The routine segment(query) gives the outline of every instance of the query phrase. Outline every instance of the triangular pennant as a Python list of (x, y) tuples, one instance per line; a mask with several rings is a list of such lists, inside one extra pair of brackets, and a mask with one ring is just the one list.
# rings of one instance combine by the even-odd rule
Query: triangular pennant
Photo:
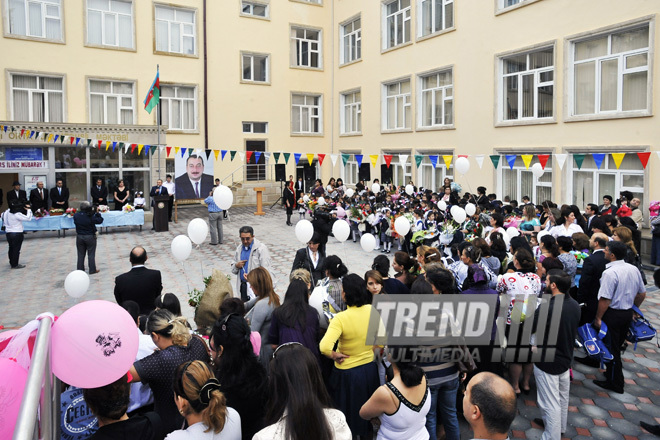
[(529, 169), (529, 167), (533, 158), (533, 155), (531, 154), (523, 154), (525, 155), (521, 155), (522, 160), (525, 165), (526, 169)]
[(218, 159), (218, 155), (219, 157), (220, 150), (213, 150), (216, 162)]
[(493, 165), (495, 169), (497, 169), (500, 161), (500, 155), (491, 155), (489, 156)]
[(108, 151), (111, 143), (110, 141), (106, 141), (106, 147), (105, 151)]
[(284, 158), (285, 160), (285, 164), (288, 164), (288, 161), (290, 157), (291, 153), (283, 153)]
[(313, 162), (314, 158), (314, 154), (310, 153), (309, 152), (306, 156), (308, 160), (309, 165), (311, 166)]
[(369, 155), (372, 166), (373, 167), (375, 168), (378, 160), (379, 155)]
[(154, 148), (152, 149), (150, 145), (144, 145), (145, 149), (145, 156), (149, 156), (148, 155), (150, 151), (150, 150), (154, 150), (155, 152), (156, 148)]
[(594, 153), (596, 154), (592, 154), (594, 160), (596, 164), (599, 170), (605, 157), (605, 153)]
[(238, 156), (241, 161), (244, 161), (245, 157), (245, 153), (242, 151), (237, 151)]
[(362, 163), (363, 159), (363, 155), (354, 155), (355, 158), (358, 164), (358, 167), (360, 167)]
[(54, 137), (54, 141), (52, 142), (56, 142), (59, 138), (60, 136), (56, 134)]
[(560, 170), (564, 168), (563, 167), (567, 158), (568, 155), (564, 153), (560, 153), (562, 154), (555, 154), (553, 155), (553, 159), (556, 161), (558, 166)]
[(171, 146), (167, 146), (166, 149), (166, 157), (169, 157), (170, 153), (172, 149), (172, 147)]
[(254, 151), (246, 151), (246, 155), (247, 159), (246, 163), (250, 163), (249, 162), (252, 156), (253, 152)]
[[(24, 129), (22, 129), (20, 133), (20, 137), (23, 137), (26, 130)], [(5, 127), (5, 133), (6, 131), (6, 125)]]
[(89, 147), (91, 143), (92, 139), (88, 138), (86, 139), (87, 145), (87, 147)]
[(176, 158), (176, 153), (177, 155), (180, 149), (180, 147), (174, 147), (174, 152), (175, 150), (174, 154)]
[(343, 165), (346, 166), (348, 159), (349, 161), (350, 155), (351, 154), (341, 154), (342, 160)]
[(112, 150), (114, 153), (117, 145), (117, 142), (112, 142)]
[(509, 165), (511, 170), (513, 169), (517, 155), (505, 155), (507, 161)]
[(255, 151), (254, 156), (255, 154), (255, 164), (258, 164), (261, 156), (262, 154), (263, 153), (259, 151)]
[(544, 170), (545, 168), (550, 156), (549, 154), (540, 154), (538, 155), (537, 155), (539, 162), (541, 165)]
[(224, 160), (225, 156), (227, 152), (227, 150), (221, 150), (221, 160), (225, 161)]
[(131, 152), (132, 154), (137, 146), (137, 144), (132, 144), (130, 145), (131, 149)]
[(620, 166), (624, 158), (626, 153), (612, 153), (612, 156), (615, 163), (617, 169), (619, 169)]
[(320, 166), (321, 165), (323, 164), (323, 160), (325, 159), (326, 155), (327, 154), (317, 154)]
[(281, 153), (277, 152), (274, 152), (273, 155), (276, 164), (278, 163)]
[(453, 155), (444, 155), (442, 156), (447, 169), (448, 169), (452, 166), (451, 165), (453, 159)]
[(294, 153), (294, 160), (296, 165), (298, 165), (299, 159), (300, 161), (301, 153)]
[(637, 154), (642, 164), (644, 169), (645, 169), (648, 163), (650, 156), (651, 153), (649, 152), (639, 152)]
[(165, 146), (161, 145), (160, 144), (159, 149), (161, 152), (164, 150)]
[(183, 148), (180, 149), (181, 153), (181, 155), (182, 159), (184, 157), (186, 152), (188, 148), (181, 147)]
[(407, 162), (409, 155), (405, 154), (399, 154), (399, 157), (398, 155), (400, 165), (405, 166), (405, 165)]
[(333, 167), (335, 166), (338, 159), (339, 154), (331, 154), (330, 156)]
[(33, 136), (35, 132), (34, 131), (30, 131), (29, 139), (30, 137), (30, 140)]
[(422, 155), (416, 155), (414, 156), (416, 164), (416, 168), (419, 168), (420, 165), (423, 160), (424, 156)]
[(156, 146), (151, 146), (151, 155), (153, 156), (156, 152), (158, 149), (158, 147)]
[(269, 163), (271, 154), (270, 152), (266, 152), (264, 153), (265, 163)]
[(75, 144), (76, 142), (76, 146), (78, 146), (79, 143), (81, 139), (82, 138), (76, 137)]
[(428, 156), (432, 165), (434, 169), (437, 167), (438, 159), (438, 155), (430, 155)]
[(101, 148), (102, 140), (98, 140), (97, 142), (98, 148), (99, 149)]
[(580, 170), (586, 155), (584, 154), (574, 154), (573, 157), (579, 171), (579, 168)]
[(138, 144), (138, 155), (140, 155), (142, 151), (143, 147), (144, 149), (144, 144)]
[(389, 170), (391, 163), (391, 162), (393, 158), (393, 155), (383, 155), (383, 157), (385, 161), (386, 165)]
[(64, 143), (65, 139), (66, 141), (67, 136), (61, 136), (60, 138), (60, 142), (61, 144)]
[(208, 149), (205, 150), (207, 161), (210, 159), (210, 156), (212, 152), (212, 150)]
[(119, 145), (119, 149), (121, 150), (123, 149), (124, 154), (126, 154), (129, 146), (129, 144), (126, 144), (122, 142), (120, 142)]
[(70, 145), (73, 145), (73, 143), (75, 139), (72, 135), (69, 139), (70, 139)]
[(485, 155), (481, 154), (482, 155), (475, 155), (474, 157), (480, 169), (482, 169), (484, 159)]
[(195, 149), (191, 148), (188, 148), (188, 156), (190, 156), (194, 153), (196, 153)]
[(230, 151), (230, 161), (233, 161), (235, 157), (236, 153), (236, 151)]

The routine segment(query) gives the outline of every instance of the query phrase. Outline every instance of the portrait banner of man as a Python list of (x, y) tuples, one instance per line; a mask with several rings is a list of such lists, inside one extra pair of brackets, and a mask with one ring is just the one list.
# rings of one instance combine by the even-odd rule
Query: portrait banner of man
[(175, 176), (176, 200), (193, 199), (203, 199), (207, 197), (212, 189), (214, 184), (213, 169), (213, 160), (207, 160), (205, 156), (194, 154), (175, 157)]

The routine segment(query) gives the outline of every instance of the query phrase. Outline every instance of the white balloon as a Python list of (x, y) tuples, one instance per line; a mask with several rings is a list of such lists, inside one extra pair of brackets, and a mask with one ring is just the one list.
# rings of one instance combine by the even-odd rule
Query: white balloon
[(319, 206), (324, 206), (326, 203), (325, 199), (323, 197), (319, 197), (317, 201)]
[(445, 201), (441, 200), (438, 204), (438, 208), (443, 211), (446, 211), (447, 207), (447, 205)]
[(345, 193), (347, 197), (351, 198), (354, 194), (354, 190), (352, 188), (348, 188)]
[(410, 184), (407, 184), (405, 188), (405, 192), (409, 195), (413, 195), (414, 191), (414, 186)]
[(474, 215), (476, 211), (476, 207), (474, 204), (470, 203), (466, 205), (465, 210), (467, 215), (470, 216)]
[(450, 211), (452, 216), (453, 220), (460, 224), (464, 222), (465, 221), (467, 216), (466, 211), (462, 208), (458, 206), (453, 206)]
[(173, 239), (171, 245), (171, 250), (173, 255), (177, 260), (182, 261), (186, 260), (190, 256), (192, 248), (192, 243), (189, 237), (184, 235), (179, 235)]
[(303, 201), (306, 203), (310, 201), (308, 200), (310, 200), (308, 195), (304, 195), (303, 197)]
[(333, 224), (332, 231), (334, 236), (338, 241), (343, 242), (349, 237), (350, 233), (350, 229), (349, 225), (346, 221), (342, 220), (338, 220)]
[(455, 168), (458, 173), (462, 175), (464, 175), (469, 171), (470, 165), (469, 160), (464, 157), (460, 157), (456, 160), (455, 164)]
[(191, 241), (196, 244), (200, 244), (204, 242), (208, 234), (209, 230), (208, 224), (202, 218), (196, 218), (189, 222), (188, 229), (188, 235)]
[(374, 183), (372, 186), (372, 190), (375, 194), (376, 193), (380, 192), (380, 188), (381, 188), (379, 184), (378, 183)]
[(507, 235), (511, 238), (518, 236), (520, 234), (516, 227), (512, 226), (510, 226), (506, 231)]
[(85, 271), (81, 270), (76, 270), (69, 273), (65, 279), (64, 288), (68, 295), (73, 298), (79, 298), (86, 294), (90, 284), (90, 280), (88, 275)]
[(295, 229), (295, 233), (296, 237), (300, 242), (305, 244), (309, 242), (313, 236), (314, 230), (312, 223), (308, 220), (301, 220), (297, 222)]
[(544, 170), (541, 164), (539, 163), (535, 163), (537, 164), (532, 165), (531, 170), (533, 174), (537, 179), (543, 176), (544, 172)]
[(374, 236), (371, 233), (367, 233), (361, 236), (360, 244), (363, 250), (367, 252), (370, 252), (374, 250), (376, 244), (376, 240)]
[(547, 230), (543, 230), (539, 232), (538, 231), (537, 238), (538, 243), (540, 243), (543, 236), (551, 234)]
[(227, 210), (232, 206), (233, 202), (233, 194), (230, 188), (224, 185), (220, 185), (214, 189), (213, 194), (213, 198), (214, 202), (220, 209)]
[(403, 216), (400, 216), (395, 220), (394, 225), (395, 230), (400, 236), (404, 236), (407, 235), (411, 228), (411, 226), (409, 220)]

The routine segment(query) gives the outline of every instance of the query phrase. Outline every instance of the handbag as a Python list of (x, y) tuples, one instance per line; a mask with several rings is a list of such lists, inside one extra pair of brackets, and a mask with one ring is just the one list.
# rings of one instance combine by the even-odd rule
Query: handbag
[(636, 305), (631, 308), (636, 315), (631, 322), (626, 338), (629, 342), (634, 343), (634, 350), (636, 350), (638, 342), (651, 340), (656, 336), (656, 342), (660, 349), (660, 344), (657, 339), (658, 337), (656, 330), (644, 316), (640, 309)]

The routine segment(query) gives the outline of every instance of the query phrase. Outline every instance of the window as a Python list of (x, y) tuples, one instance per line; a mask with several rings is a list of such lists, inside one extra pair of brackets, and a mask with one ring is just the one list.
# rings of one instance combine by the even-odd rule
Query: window
[(405, 164), (401, 164), (399, 157), (396, 153), (383, 153), (386, 154), (393, 154), (394, 156), (392, 161), (391, 166), (393, 170), (392, 176), (393, 182), (396, 186), (404, 186), (408, 184), (412, 179), (412, 165), (411, 160), (410, 151), (405, 152), (407, 153), (402, 153), (409, 157), (407, 157)]
[(8, 0), (9, 30), (9, 34), (16, 35), (62, 41), (61, 0)]
[(499, 11), (508, 10), (509, 8), (513, 9), (517, 9), (517, 6), (524, 6), (528, 4), (533, 3), (541, 0), (497, 0), (497, 10)]
[(354, 134), (361, 133), (361, 92), (359, 90), (346, 93), (340, 95), (341, 108), (340, 123), (340, 130), (341, 134)]
[(268, 122), (243, 122), (242, 124), (243, 130), (242, 128), (243, 133), (257, 133), (264, 134), (268, 132)]
[(57, 77), (37, 76), (17, 74), (11, 74), (11, 92), (13, 116), (13, 121), (40, 122), (64, 122), (64, 108), (63, 77)]
[(356, 185), (359, 181), (359, 167), (354, 154), (345, 152), (342, 152), (342, 154), (349, 154), (349, 157), (345, 165), (342, 161), (341, 174), (342, 180), (345, 185)]
[(242, 1), (241, 6), (241, 15), (252, 16), (256, 17), (269, 18), (269, 5), (250, 1)]
[(162, 106), (162, 123), (168, 126), (168, 130), (173, 130), (192, 131), (197, 130), (197, 120), (196, 87), (192, 86), (161, 85), (161, 93), (160, 97)]
[(454, 0), (418, 0), (418, 37), (428, 36), (446, 29), (454, 27), (453, 16), (453, 6)]
[[(425, 155), (418, 169), (418, 174), (419, 186), (420, 186), (426, 189), (430, 189), (435, 192), (438, 192), (444, 181), (447, 177), (453, 180), (453, 176), (449, 174), (442, 157), (442, 153), (432, 152), (434, 153), (417, 153)], [(427, 154), (438, 155), (436, 167), (435, 168)]]
[(259, 82), (269, 82), (269, 56), (265, 54), (260, 54), (242, 53), (242, 81)]
[(192, 55), (196, 54), (196, 14), (194, 10), (181, 8), (169, 7), (161, 5), (155, 5), (156, 48), (156, 51)]
[(552, 47), (548, 47), (531, 52), (518, 54), (501, 58), (500, 62), (502, 97), (500, 106), (499, 119), (505, 121), (548, 118), (553, 118), (554, 88), (554, 51)]
[(321, 105), (322, 96), (316, 95), (292, 94), (292, 134), (310, 134), (321, 133), (322, 122)]
[(522, 197), (529, 196), (533, 204), (539, 204), (546, 200), (552, 200), (552, 155), (549, 159), (545, 166), (544, 173), (539, 179), (535, 178), (530, 167), (540, 161), (535, 153), (529, 169), (526, 168), (522, 159), (519, 154), (516, 159), (512, 170), (508, 164), (505, 157), (501, 157), (502, 164), (499, 169), (499, 180), (498, 185), (501, 185), (498, 192), (503, 198), (508, 196), (512, 200), (521, 201)]
[(321, 68), (322, 63), (320, 46), (321, 42), (321, 30), (293, 27), (291, 29), (291, 66), (314, 68)]
[(318, 4), (322, 4), (322, 0), (297, 0), (297, 1), (309, 3)]
[(349, 63), (361, 59), (361, 18), (358, 18), (341, 26), (341, 49), (340, 47), (341, 64)]
[(637, 111), (650, 112), (650, 104), (648, 80), (649, 76), (649, 23), (644, 25), (590, 38), (586, 40), (572, 42), (572, 65), (571, 70), (573, 93), (572, 115), (603, 115)]
[(383, 5), (384, 10), (383, 14), (384, 18), (383, 31), (383, 49), (388, 49), (411, 41), (411, 7), (410, 0), (395, 0)]
[(407, 129), (411, 129), (411, 85), (410, 80), (403, 80), (401, 81), (383, 85), (384, 91), (384, 104), (383, 129), (388, 130)]
[(89, 80), (90, 94), (90, 123), (103, 124), (117, 124), (130, 125), (134, 124), (133, 83), (95, 80)]
[(132, 1), (116, 0), (87, 0), (87, 36), (89, 44), (107, 46), (126, 48), (133, 48), (133, 28), (132, 5)]
[(418, 126), (426, 128), (444, 126), (448, 126), (453, 124), (453, 88), (452, 69), (423, 75), (419, 77), (421, 99), (418, 105), (420, 106)]

